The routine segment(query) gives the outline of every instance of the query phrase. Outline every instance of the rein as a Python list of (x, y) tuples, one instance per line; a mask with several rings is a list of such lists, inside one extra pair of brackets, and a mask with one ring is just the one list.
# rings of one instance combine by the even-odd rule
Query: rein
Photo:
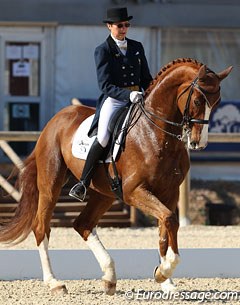
[(183, 118), (181, 123), (177, 123), (158, 116), (144, 107), (144, 103), (140, 103), (138, 104), (141, 111), (150, 122), (156, 127), (165, 133), (174, 137), (181, 141), (183, 140), (184, 136), (175, 134), (167, 131), (159, 126), (159, 125), (155, 123), (151, 117), (152, 117), (158, 120), (166, 123), (173, 126), (182, 128), (185, 126), (189, 127), (188, 126), (192, 123), (201, 124), (209, 124), (209, 120), (199, 119), (197, 119), (190, 117), (189, 113), (189, 109), (192, 95), (195, 89), (199, 91), (203, 96), (209, 108), (211, 108), (218, 103), (220, 99), (220, 94), (219, 96), (216, 100), (212, 106), (211, 106), (206, 94), (215, 94), (219, 92), (220, 92), (220, 86), (217, 91), (213, 92), (209, 92), (202, 88), (198, 83), (199, 77), (196, 77), (187, 88), (183, 90), (177, 98), (177, 100), (185, 93), (190, 89), (185, 106), (183, 114)]
[[(183, 141), (185, 135), (178, 135), (170, 132), (164, 129), (154, 122), (153, 118), (166, 123), (173, 126), (184, 128), (185, 126), (189, 127), (190, 123), (203, 124), (208, 124), (210, 120), (197, 119), (191, 118), (189, 114), (189, 109), (192, 95), (195, 89), (199, 91), (203, 96), (210, 109), (211, 107), (210, 103), (205, 94), (217, 94), (220, 90), (220, 86), (217, 91), (212, 93), (207, 91), (202, 88), (197, 84), (199, 77), (196, 77), (187, 88), (183, 90), (177, 98), (177, 101), (185, 93), (190, 89), (185, 106), (183, 114), (183, 118), (181, 123), (177, 123), (158, 116), (149, 110), (145, 109), (145, 105), (143, 99), (141, 102), (130, 104), (130, 113), (128, 121), (125, 127), (119, 129), (116, 127), (113, 132), (113, 140), (112, 145), (110, 149), (111, 153), (111, 160), (113, 168), (114, 177), (112, 178), (104, 161), (104, 165), (107, 176), (113, 192), (119, 200), (123, 200), (122, 186), (121, 179), (119, 176), (113, 155), (114, 144), (116, 143), (120, 146), (121, 150), (124, 150), (126, 136), (134, 125), (135, 125), (142, 114), (144, 114), (145, 118), (152, 124), (163, 132), (175, 138), (180, 141)], [(122, 141), (118, 143), (118, 136), (121, 131), (124, 135)], [(190, 132), (190, 128), (186, 128), (186, 134)], [(214, 105), (220, 100), (220, 94), (219, 97), (214, 103)], [(119, 126), (118, 121), (115, 126)], [(138, 109), (140, 109), (140, 115), (139, 113)]]

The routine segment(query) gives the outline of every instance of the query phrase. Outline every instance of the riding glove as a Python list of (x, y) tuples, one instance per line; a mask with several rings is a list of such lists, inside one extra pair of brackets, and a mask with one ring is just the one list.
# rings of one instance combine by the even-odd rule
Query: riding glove
[(143, 99), (143, 97), (142, 92), (136, 91), (132, 91), (130, 94), (130, 101), (133, 103), (137, 103), (142, 101)]

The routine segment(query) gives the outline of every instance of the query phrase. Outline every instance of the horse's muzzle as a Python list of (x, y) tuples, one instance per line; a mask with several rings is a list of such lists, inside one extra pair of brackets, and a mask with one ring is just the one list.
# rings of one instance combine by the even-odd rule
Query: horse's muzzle
[(193, 150), (203, 150), (207, 145), (207, 143), (206, 143), (199, 145), (201, 144), (197, 141), (190, 141), (188, 145), (188, 149)]

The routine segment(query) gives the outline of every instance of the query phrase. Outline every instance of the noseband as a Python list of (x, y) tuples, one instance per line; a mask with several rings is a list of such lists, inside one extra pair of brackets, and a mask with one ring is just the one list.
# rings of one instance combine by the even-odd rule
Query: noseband
[[(211, 108), (218, 103), (221, 97), (219, 96), (213, 104), (212, 107), (206, 95), (207, 94), (212, 95), (216, 94), (221, 91), (220, 90), (220, 85), (217, 91), (213, 92), (209, 92), (204, 89), (198, 84), (199, 78), (200, 77), (196, 77), (187, 88), (183, 90), (177, 98), (177, 102), (178, 101), (180, 97), (190, 89), (184, 109), (182, 122), (180, 123), (173, 122), (166, 119), (158, 116), (151, 112), (145, 109), (143, 102), (139, 104), (141, 111), (150, 122), (159, 129), (168, 134), (176, 138), (181, 141), (183, 140), (183, 136), (174, 134), (165, 130), (155, 123), (151, 117), (164, 122), (170, 125), (183, 128), (183, 127), (187, 127), (188, 130), (191, 123), (200, 124), (209, 124), (209, 120), (199, 119), (192, 118), (189, 113), (190, 104), (192, 95), (195, 89), (196, 90), (197, 90), (201, 93), (205, 100), (209, 108)], [(209, 72), (216, 74), (212, 71), (208, 69), (207, 73), (211, 73)]]

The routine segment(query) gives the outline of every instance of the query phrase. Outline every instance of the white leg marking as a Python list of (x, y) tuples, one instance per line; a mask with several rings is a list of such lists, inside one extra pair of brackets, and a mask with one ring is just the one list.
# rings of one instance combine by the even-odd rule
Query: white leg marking
[(116, 280), (115, 265), (113, 260), (109, 254), (106, 250), (103, 245), (99, 239), (95, 228), (94, 228), (88, 237), (88, 238), (86, 242), (89, 248), (91, 249), (95, 256), (103, 272), (105, 273), (102, 279), (105, 280), (109, 281), (116, 284)]
[(161, 261), (160, 268), (161, 272), (164, 276), (168, 278), (172, 276), (173, 272), (180, 260), (179, 255), (174, 253), (171, 247), (168, 247), (168, 249), (166, 255), (167, 256), (161, 257)]
[(166, 293), (171, 292), (177, 291), (175, 290), (177, 289), (175, 284), (173, 282), (171, 278), (168, 278), (167, 280), (162, 283), (161, 282), (161, 287), (162, 291)]
[(60, 285), (61, 285), (55, 278), (52, 270), (49, 257), (48, 248), (49, 241), (46, 235), (43, 241), (41, 243), (38, 248), (41, 262), (42, 266), (43, 276), (43, 280), (45, 284), (49, 285), (49, 286), (51, 289)]
[[(201, 134), (200, 142), (199, 143), (199, 147), (204, 148), (206, 147), (208, 140), (208, 124), (204, 124)], [(211, 109), (207, 106), (209, 105), (206, 105), (205, 112), (204, 120), (209, 120), (210, 115), (211, 111)]]

